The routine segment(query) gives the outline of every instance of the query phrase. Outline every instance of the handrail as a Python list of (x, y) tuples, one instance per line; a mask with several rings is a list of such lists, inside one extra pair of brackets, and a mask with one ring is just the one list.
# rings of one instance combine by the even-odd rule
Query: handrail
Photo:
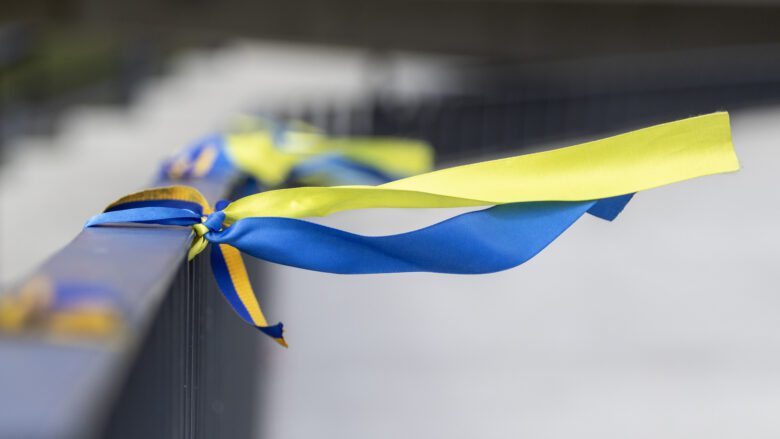
[[(54, 283), (76, 281), (104, 285), (116, 291), (126, 305), (124, 327), (120, 340), (87, 344), (58, 341), (36, 336), (4, 337), (0, 345), (0, 438), (84, 438), (99, 434), (118, 391), (129, 371), (130, 360), (136, 355), (170, 284), (185, 259), (193, 235), (190, 227), (158, 227), (140, 228), (103, 227), (83, 229), (74, 240), (48, 260), (34, 275), (45, 275)], [(218, 180), (199, 180), (189, 182), (211, 200), (227, 197), (237, 176), (226, 175)]]

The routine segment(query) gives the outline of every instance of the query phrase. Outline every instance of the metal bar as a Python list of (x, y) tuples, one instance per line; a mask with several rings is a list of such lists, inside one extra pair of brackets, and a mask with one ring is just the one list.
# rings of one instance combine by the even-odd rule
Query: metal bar
[[(0, 438), (76, 438), (93, 437), (100, 434), (148, 332), (159, 311), (167, 314), (156, 320), (168, 339), (149, 337), (150, 345), (143, 349), (156, 351), (158, 356), (172, 355), (174, 350), (180, 348), (189, 349), (189, 358), (181, 366), (164, 372), (174, 376), (156, 377), (157, 381), (170, 382), (181, 380), (186, 382), (184, 401), (193, 401), (194, 368), (192, 331), (187, 345), (177, 347), (172, 341), (182, 338), (175, 332), (182, 329), (168, 318), (174, 310), (161, 305), (166, 300), (183, 300), (182, 306), (188, 305), (185, 331), (198, 326), (192, 318), (197, 305), (190, 296), (166, 299), (166, 294), (178, 271), (180, 284), (183, 270), (190, 274), (204, 271), (202, 257), (193, 264), (183, 264), (192, 237), (190, 227), (104, 227), (84, 229), (72, 242), (46, 262), (36, 274), (44, 274), (56, 282), (80, 281), (106, 285), (118, 292), (128, 305), (126, 320), (127, 331), (121, 343), (111, 346), (56, 342), (36, 336), (3, 337), (0, 345)], [(228, 194), (232, 183), (232, 178), (221, 181), (200, 181), (192, 183), (212, 202)], [(190, 422), (182, 432), (174, 424), (168, 437), (185, 436), (193, 431), (193, 407), (189, 407), (179, 415)], [(162, 409), (175, 409), (176, 395), (170, 395), (172, 400), (158, 405)], [(187, 294), (197, 282), (190, 278), (183, 290)], [(152, 398), (148, 404), (158, 404)]]

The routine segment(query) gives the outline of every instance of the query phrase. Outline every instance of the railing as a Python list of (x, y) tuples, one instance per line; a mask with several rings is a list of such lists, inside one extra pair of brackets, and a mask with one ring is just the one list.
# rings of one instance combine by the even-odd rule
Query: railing
[[(161, 437), (246, 437), (250, 430), (253, 389), (247, 382), (250, 378), (256, 334), (246, 331), (232, 315), (203, 266), (204, 257), (187, 264), (185, 256), (192, 237), (190, 228), (176, 227), (103, 227), (84, 229), (70, 244), (44, 264), (39, 271), (54, 283), (78, 282), (101, 286), (116, 292), (125, 305), (123, 330), (119, 340), (86, 343), (48, 339), (46, 334), (11, 337), (0, 342), (0, 379), (4, 395), (0, 400), (0, 437), (17, 438), (104, 437), (148, 437), (146, 433)], [(212, 200), (229, 195), (233, 180), (200, 181), (191, 183)]]

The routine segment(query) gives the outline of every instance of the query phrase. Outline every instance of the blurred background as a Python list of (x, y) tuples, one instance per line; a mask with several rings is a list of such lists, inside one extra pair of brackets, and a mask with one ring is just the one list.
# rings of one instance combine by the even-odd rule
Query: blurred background
[[(291, 349), (282, 352), (262, 338), (256, 360), (258, 408), (253, 416), (256, 437), (304, 438), (487, 437), (567, 438), (572, 437), (778, 437), (780, 433), (780, 339), (777, 217), (780, 213), (780, 2), (772, 0), (684, 0), (528, 1), (518, 0), (238, 1), (175, 0), (159, 1), (4, 1), (0, 14), (0, 286), (9, 286), (28, 274), (78, 233), (85, 220), (118, 196), (137, 190), (152, 179), (161, 160), (197, 137), (220, 128), (240, 110), (304, 119), (334, 134), (399, 135), (427, 140), (436, 148), (438, 167), (559, 147), (677, 118), (721, 110), (731, 111), (734, 142), (743, 167), (739, 174), (711, 177), (639, 194), (614, 224), (586, 217), (535, 259), (517, 269), (482, 277), (417, 274), (341, 277), (261, 263), (256, 278), (270, 314), (286, 322)], [(423, 226), (442, 218), (441, 212), (372, 211), (339, 215), (327, 221), (352, 231), (379, 234)]]

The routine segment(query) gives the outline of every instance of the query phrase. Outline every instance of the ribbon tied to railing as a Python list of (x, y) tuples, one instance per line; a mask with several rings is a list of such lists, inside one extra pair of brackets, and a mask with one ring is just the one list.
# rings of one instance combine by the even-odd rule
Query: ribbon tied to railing
[(162, 164), (159, 176), (162, 180), (174, 181), (220, 176), (237, 170), (253, 179), (265, 188), (277, 187), (288, 181), (309, 185), (324, 185), (353, 184), (355, 180), (372, 184), (378, 184), (429, 171), (433, 161), (433, 150), (427, 143), (410, 139), (390, 137), (332, 137), (313, 126), (296, 120), (282, 120), (265, 117), (244, 115), (236, 120), (230, 129), (203, 137)]
[[(535, 256), (586, 212), (612, 221), (636, 192), (701, 176), (736, 171), (740, 167), (732, 146), (728, 113), (712, 113), (565, 148), (439, 170), (375, 186), (304, 187), (266, 191), (230, 202), (219, 202), (213, 212), (204, 197), (191, 187), (179, 186), (151, 189), (122, 198), (88, 221), (87, 227), (121, 223), (139, 223), (193, 227), (195, 236), (188, 257), (193, 258), (211, 243), (211, 263), (219, 288), (238, 314), (246, 321), (285, 346), (281, 324), (268, 325), (250, 285), (241, 252), (268, 261), (316, 271), (343, 274), (418, 272), (473, 274), (496, 272), (516, 266)], [(371, 208), (450, 208), (455, 207), (481, 208), (415, 231), (385, 236), (365, 236), (305, 221), (307, 217), (325, 216), (338, 211)]]

